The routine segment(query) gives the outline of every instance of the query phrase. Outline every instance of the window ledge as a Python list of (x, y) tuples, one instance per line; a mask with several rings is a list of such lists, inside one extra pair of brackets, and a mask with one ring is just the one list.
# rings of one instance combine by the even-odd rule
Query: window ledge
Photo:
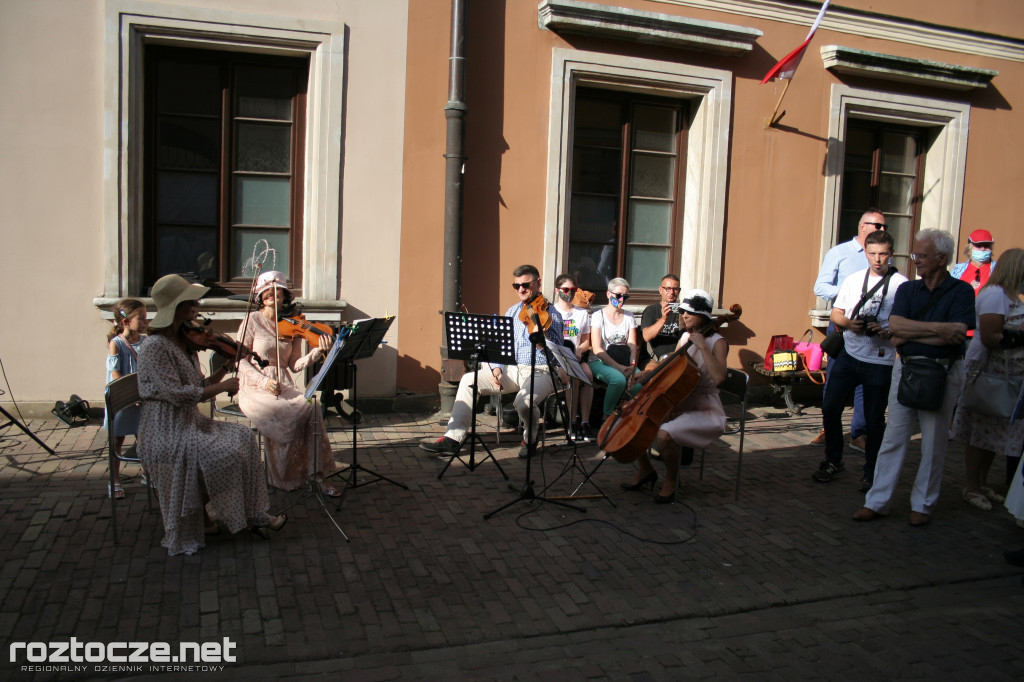
[(952, 90), (964, 91), (986, 87), (999, 71), (976, 68), (860, 50), (834, 45), (826, 45), (819, 49), (825, 68), (832, 72), (901, 82), (912, 83)]
[(683, 17), (572, 0), (543, 0), (538, 7), (538, 24), (541, 29), (547, 29), (559, 34), (571, 34), (669, 46), (674, 48), (728, 55), (742, 55), (750, 52), (756, 40), (764, 34), (760, 30), (722, 23), (696, 20)]
[[(349, 304), (343, 300), (311, 300), (299, 298), (295, 300), (301, 305), (303, 315), (311, 321), (337, 322)], [(200, 313), (216, 313), (216, 320), (223, 320), (244, 319), (248, 307), (247, 302), (218, 298), (203, 299), (200, 303)], [(121, 298), (103, 297), (98, 297), (93, 299), (93, 305), (100, 310), (102, 319), (113, 320), (112, 308)], [(151, 313), (157, 308), (151, 297), (132, 297), (144, 303)]]

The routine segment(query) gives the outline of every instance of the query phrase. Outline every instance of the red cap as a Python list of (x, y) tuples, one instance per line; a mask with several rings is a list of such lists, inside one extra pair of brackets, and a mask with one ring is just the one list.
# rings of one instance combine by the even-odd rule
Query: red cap
[(990, 231), (979, 229), (970, 233), (969, 237), (969, 241), (974, 244), (985, 243), (993, 243), (994, 241)]

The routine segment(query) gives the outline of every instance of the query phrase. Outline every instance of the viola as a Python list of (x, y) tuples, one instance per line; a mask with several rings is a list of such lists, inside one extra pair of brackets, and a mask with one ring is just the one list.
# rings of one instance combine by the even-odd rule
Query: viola
[(280, 315), (277, 327), (279, 338), (291, 338), (300, 337), (305, 339), (310, 346), (314, 348), (319, 347), (319, 340), (321, 336), (333, 337), (334, 331), (328, 324), (307, 321), (303, 314)]
[[(661, 425), (675, 407), (688, 397), (697, 386), (700, 380), (699, 370), (690, 359), (687, 351), (692, 342), (688, 342), (665, 358), (634, 397), (618, 408), (608, 417), (598, 433), (598, 446), (617, 461), (624, 463), (633, 462), (643, 454), (656, 437)], [(743, 309), (738, 303), (730, 307), (730, 313), (708, 322), (699, 332), (705, 336), (727, 320), (739, 319)]]
[(244, 357), (252, 358), (262, 369), (270, 364), (250, 349), (240, 344), (225, 334), (211, 331), (204, 326), (193, 322), (186, 322), (181, 325), (179, 332), (189, 349), (194, 352), (202, 350), (211, 350), (216, 354), (231, 361), (235, 362)]

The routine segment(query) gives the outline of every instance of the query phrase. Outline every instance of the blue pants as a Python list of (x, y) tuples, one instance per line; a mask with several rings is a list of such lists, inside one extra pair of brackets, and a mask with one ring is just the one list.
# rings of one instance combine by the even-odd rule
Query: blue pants
[[(859, 384), (854, 392), (854, 409), (851, 422), (851, 438), (858, 438), (865, 435), (867, 430), (864, 410), (863, 389)], [(826, 367), (826, 389), (834, 364), (834, 359), (830, 358), (830, 361)], [(834, 323), (830, 322), (827, 328), (826, 334), (830, 334), (838, 329)]]
[(842, 461), (843, 443), (842, 412), (850, 393), (856, 388), (862, 389), (866, 437), (864, 477), (872, 482), (878, 453), (886, 428), (885, 418), (892, 373), (892, 366), (864, 362), (853, 358), (844, 351), (830, 362), (831, 374), (825, 388), (822, 410), (825, 428), (825, 456), (828, 461), (837, 465)]

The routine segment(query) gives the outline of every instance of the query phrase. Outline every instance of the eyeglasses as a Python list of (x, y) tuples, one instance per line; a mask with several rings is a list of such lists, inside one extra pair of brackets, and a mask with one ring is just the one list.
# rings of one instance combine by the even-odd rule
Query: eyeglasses
[(910, 256), (911, 260), (915, 262), (919, 262), (927, 259), (938, 254), (913, 253), (911, 253)]
[(570, 294), (575, 292), (579, 289), (576, 287), (564, 287), (557, 289), (561, 292), (566, 294)]
[(888, 226), (886, 223), (881, 223), (875, 222), (865, 221), (861, 224), (872, 225), (877, 229), (886, 230)]
[(610, 297), (620, 300), (625, 301), (631, 298), (629, 294), (620, 293), (608, 292)]
[(680, 293), (681, 289), (680, 287), (670, 287), (662, 286), (661, 289), (670, 292)]
[(514, 289), (518, 291), (519, 289), (524, 288), (528, 289), (532, 287), (532, 285), (538, 280), (534, 280), (529, 282), (524, 282), (518, 283), (514, 282), (512, 285)]

